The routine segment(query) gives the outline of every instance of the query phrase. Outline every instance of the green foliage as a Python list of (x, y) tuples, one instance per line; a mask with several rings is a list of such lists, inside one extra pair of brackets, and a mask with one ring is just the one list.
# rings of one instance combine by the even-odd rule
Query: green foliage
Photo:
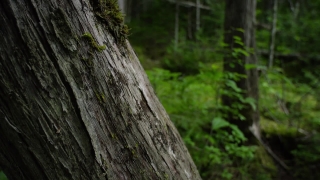
[[(203, 178), (214, 179), (271, 179), (275, 177), (276, 168), (269, 156), (261, 147), (247, 146), (242, 145), (246, 140), (241, 131), (234, 125), (224, 120), (220, 110), (227, 107), (222, 107), (219, 96), (224, 93), (231, 93), (230, 95), (240, 97), (241, 91), (231, 79), (241, 78), (241, 75), (233, 74), (228, 74), (224, 75), (221, 68), (221, 64), (214, 64), (209, 68), (202, 68), (199, 74), (187, 76), (161, 69), (156, 69), (147, 72), (157, 94), (182, 136), (197, 166), (202, 174)], [(318, 153), (320, 146), (315, 143), (296, 143), (299, 145), (294, 148), (294, 139), (299, 138), (303, 138), (305, 135), (299, 132), (299, 128), (309, 129), (311, 124), (313, 129), (319, 128), (319, 114), (312, 109), (316, 106), (311, 87), (301, 84), (297, 84), (283, 75), (281, 69), (273, 69), (262, 76), (260, 83), (261, 94), (260, 107), (262, 114), (261, 126), (264, 136), (271, 141), (275, 138), (281, 137), (283, 146), (286, 153), (291, 154), (295, 157), (293, 168), (304, 166), (307, 164), (318, 163), (320, 157)], [(289, 107), (289, 114), (286, 114), (279, 104), (280, 103), (292, 102), (294, 104)], [(221, 87), (225, 85), (230, 86), (233, 91), (227, 92), (220, 92)], [(300, 168), (295, 177), (300, 177), (308, 168)], [(229, 111), (237, 115), (237, 107), (241, 109), (241, 105), (236, 105)], [(295, 109), (295, 103), (302, 103), (303, 109)], [(253, 100), (242, 100), (253, 105)]]
[[(178, 48), (173, 47), (166, 57), (172, 57), (171, 60), (165, 59), (166, 67), (171, 70), (180, 72), (182, 73), (172, 73), (168, 70), (156, 69), (148, 72), (149, 78), (153, 85), (157, 94), (183, 138), (196, 164), (200, 170), (202, 177), (210, 179), (255, 179), (258, 177), (262, 179), (268, 179), (270, 174), (260, 165), (250, 167), (250, 163), (254, 164), (259, 163), (259, 157), (255, 157), (256, 146), (250, 146), (244, 145), (247, 140), (243, 133), (237, 126), (226, 121), (224, 118), (230, 115), (234, 116), (241, 120), (245, 120), (245, 117), (239, 112), (249, 104), (253, 109), (257, 109), (254, 98), (243, 98), (244, 91), (238, 87), (236, 82), (243, 78), (246, 78), (246, 75), (229, 72), (222, 72), (222, 67), (221, 60), (215, 63), (210, 67), (204, 65), (208, 65), (217, 55), (217, 53), (203, 51), (206, 47), (210, 47), (210, 43), (203, 38), (196, 42), (185, 41), (185, 45), (180, 42)], [(250, 51), (244, 48), (240, 37), (235, 36), (234, 41), (241, 46), (232, 50), (231, 55), (237, 59), (243, 56), (248, 56)], [(231, 107), (225, 106), (220, 102), (221, 95), (228, 96), (235, 100)], [(254, 68), (257, 66), (247, 65), (246, 69)], [(253, 171), (260, 172), (249, 174)]]
[[(139, 47), (141, 52), (152, 60), (156, 60), (162, 57), (166, 52), (166, 48), (171, 42), (173, 38), (174, 26), (174, 7), (166, 2), (161, 0), (154, 0), (150, 7), (145, 11), (141, 11), (137, 12), (138, 14), (136, 18), (132, 18), (129, 23), (130, 29), (131, 34), (129, 38), (131, 43), (135, 48)], [(139, 7), (139, 4), (133, 6)]]
[(278, 139), (280, 139), (282, 150), (285, 154), (284, 155), (292, 157), (286, 161), (290, 163), (294, 173), (294, 177), (298, 179), (318, 179), (320, 175), (319, 173), (314, 173), (319, 166), (320, 160), (320, 147), (319, 143), (320, 137), (318, 134), (320, 127), (320, 114), (317, 109), (318, 99), (317, 89), (313, 89), (312, 86), (316, 86), (318, 81), (309, 73), (306, 73), (305, 76), (315, 80), (311, 83), (309, 85), (292, 80), (285, 76), (281, 68), (276, 68), (271, 70), (270, 70), (261, 78), (260, 85), (260, 91), (263, 95), (260, 99), (261, 114), (263, 117), (261, 121), (261, 127), (265, 137), (271, 141)]
[(5, 174), (1, 171), (0, 172), (0, 180), (7, 180), (7, 178)]
[(273, 121), (261, 118), (260, 124), (262, 128), (263, 133), (264, 133), (266, 138), (268, 138), (272, 136), (290, 137), (293, 137), (298, 136), (296, 135), (300, 133), (298, 133), (296, 128), (292, 127), (289, 127), (283, 124), (277, 123)]
[[(222, 41), (222, 36), (224, 4), (225, 3), (208, 1), (206, 3), (211, 7), (215, 9), (214, 11), (206, 10), (201, 12), (201, 30), (196, 32), (193, 25), (195, 20), (191, 17), (195, 17), (195, 13), (192, 9), (180, 7), (179, 22), (179, 46), (176, 54), (171, 54), (174, 50), (173, 43), (175, 33), (175, 6), (172, 4), (162, 0), (154, 0), (148, 4), (148, 8), (145, 10), (133, 13), (129, 23), (131, 29), (130, 42), (136, 47), (143, 48), (143, 53), (153, 60), (161, 60), (166, 59), (164, 65), (172, 70), (175, 69), (179, 69), (184, 64), (193, 70), (196, 68), (192, 68), (186, 63), (193, 63), (197, 68), (199, 65), (196, 61), (200, 60), (202, 62), (219, 58), (215, 57), (215, 58), (208, 57), (210, 52), (220, 50), (213, 48)], [(141, 8), (139, 3), (131, 6)], [(183, 54), (186, 52), (195, 59)], [(206, 54), (197, 58), (197, 55), (202, 55), (202, 53)], [(193, 43), (195, 39), (200, 43)], [(208, 38), (208, 36), (216, 38)], [(186, 28), (188, 26), (191, 28)]]
[(167, 55), (163, 57), (162, 63), (162, 67), (171, 71), (175, 72), (179, 72), (183, 74), (197, 74), (202, 66), (211, 62), (216, 61), (223, 58), (216, 53), (212, 53), (218, 49), (211, 48), (213, 43), (212, 41), (208, 41), (208, 39), (205, 39), (198, 36), (198, 42), (190, 41), (181, 37), (179, 43), (178, 47), (175, 47), (173, 43), (167, 50)]
[[(257, 147), (253, 146), (246, 146), (242, 144), (247, 140), (239, 128), (223, 119), (223, 115), (220, 111), (221, 107), (219, 89), (224, 85), (225, 80), (220, 67), (217, 63), (207, 69), (203, 69), (199, 74), (191, 76), (182, 76), (178, 73), (172, 73), (168, 70), (156, 69), (147, 72), (150, 80), (153, 85), (157, 95), (166, 109), (178, 129), (186, 144), (197, 166), (205, 179), (246, 179), (250, 176), (253, 178), (264, 173), (268, 176), (261, 166), (249, 166), (250, 163), (258, 163), (255, 157), (255, 151)], [(250, 175), (250, 171), (260, 172), (255, 175)], [(228, 83), (233, 84), (229, 78)], [(237, 77), (236, 75), (231, 77)]]
[(261, 78), (260, 83), (260, 93), (264, 95), (260, 97), (260, 108), (262, 115), (269, 119), (297, 128), (308, 128), (312, 123), (313, 129), (319, 121), (316, 121), (317, 117), (319, 117), (319, 113), (315, 112), (314, 109), (317, 103), (317, 95), (313, 88), (303, 83), (294, 82), (293, 80), (289, 78), (284, 75), (282, 69), (278, 68), (274, 68), (268, 72)]
[[(248, 146), (242, 145), (246, 140), (241, 131), (235, 125), (231, 124), (224, 119), (224, 115), (221, 110), (226, 109), (235, 116), (239, 116), (239, 110), (243, 108), (243, 104), (250, 104), (253, 108), (257, 108), (253, 99), (244, 99), (241, 94), (242, 90), (236, 85), (235, 80), (245, 77), (242, 75), (231, 73), (223, 74), (220, 62), (209, 66), (203, 66), (198, 74), (185, 76), (179, 73), (171, 73), (170, 71), (161, 69), (154, 69), (148, 72), (149, 78), (153, 85), (157, 94), (183, 138), (195, 162), (201, 173), (203, 178), (208, 179), (274, 179), (277, 169), (273, 162), (263, 148), (258, 146)], [(295, 164), (293, 168), (308, 164), (312, 161), (317, 164), (319, 156), (317, 154), (319, 146), (315, 143), (300, 144), (295, 141), (295, 139), (304, 137), (304, 134), (300, 133), (298, 129), (302, 128), (307, 130), (311, 127), (315, 129), (320, 126), (319, 119), (319, 114), (314, 111), (316, 104), (312, 89), (308, 85), (296, 83), (285, 76), (280, 68), (275, 68), (268, 71), (261, 77), (260, 86), (261, 93), (260, 104), (260, 109), (262, 113), (261, 127), (264, 137), (269, 141), (273, 141), (281, 136), (283, 150), (286, 156), (294, 155), (295, 159), (289, 161)], [(225, 94), (238, 98), (241, 103), (232, 105), (232, 107), (223, 107), (220, 101), (220, 95)], [(308, 170), (303, 168), (297, 171), (296, 177), (300, 177), (302, 173)], [(230, 87), (230, 91), (221, 92), (220, 89), (224, 86)], [(288, 112), (285, 112), (282, 106), (287, 106)], [(249, 69), (254, 67), (248, 66)], [(300, 107), (296, 106), (300, 103)]]
[[(260, 180), (282, 178), (276, 177), (277, 171), (282, 171), (275, 165), (274, 161), (262, 146), (244, 146), (246, 141), (240, 129), (223, 118), (230, 114), (242, 120), (246, 120), (240, 113), (241, 109), (248, 105), (255, 109), (259, 108), (261, 117), (261, 127), (263, 138), (270, 147), (291, 169), (291, 173), (298, 179), (319, 179), (320, 175), (313, 173), (320, 165), (319, 155), (318, 134), (320, 127), (319, 69), (318, 64), (319, 29), (319, 18), (314, 18), (319, 15), (320, 1), (299, 1), (299, 6), (295, 6), (295, 1), (291, 1), (293, 6), (286, 1), (279, 1), (275, 50), (276, 56), (273, 69), (268, 70), (265, 66), (269, 48), (272, 17), (272, 1), (258, 1), (256, 38), (258, 51), (264, 52), (259, 57), (260, 63), (258, 67), (261, 71), (260, 82), (260, 94), (259, 107), (252, 98), (243, 98), (243, 90), (238, 87), (236, 81), (247, 76), (233, 73), (222, 73), (222, 58), (227, 55), (232, 58), (239, 59), (250, 54), (252, 50), (244, 47), (240, 37), (233, 37), (234, 42), (238, 47), (229, 52), (225, 52), (227, 46), (223, 42), (223, 32), (224, 2), (202, 1), (208, 6), (212, 7), (213, 11), (201, 10), (201, 31), (190, 35), (189, 16), (196, 17), (191, 8), (180, 7), (179, 38), (178, 46), (173, 45), (175, 7), (164, 1), (156, 0), (152, 7), (132, 20), (131, 27), (133, 28), (131, 38), (137, 52), (142, 59), (143, 65), (147, 64), (148, 69), (161, 66), (168, 70), (154, 69), (147, 72), (158, 96), (177, 127), (185, 142), (204, 179), (256, 179)], [(221, 99), (222, 94), (237, 100), (230, 107), (222, 106)], [(255, 65), (246, 64), (245, 69), (257, 68)], [(229, 65), (235, 67), (242, 62), (240, 61)], [(229, 88), (222, 91), (222, 87)]]
[[(320, 160), (320, 147), (318, 144), (320, 137), (318, 134), (316, 134), (305, 142), (299, 145), (296, 149), (292, 151), (293, 154), (296, 158), (297, 163), (307, 162), (308, 163), (318, 163)], [(312, 146), (309, 145), (312, 144)], [(301, 165), (303, 164), (298, 164)]]
[(318, 170), (320, 165), (320, 147), (319, 142), (320, 138), (319, 134), (315, 134), (310, 138), (300, 143), (296, 149), (292, 151), (294, 158), (295, 168), (294, 166), (295, 177), (298, 179), (318, 179), (320, 176), (320, 174)]

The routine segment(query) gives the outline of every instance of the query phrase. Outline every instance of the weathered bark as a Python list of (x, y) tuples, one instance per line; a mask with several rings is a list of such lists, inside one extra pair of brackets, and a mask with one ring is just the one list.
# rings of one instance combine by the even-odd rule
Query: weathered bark
[[(198, 172), (181, 138), (153, 91), (143, 69), (129, 43), (123, 39), (117, 30), (120, 26), (121, 22), (117, 25), (101, 19), (101, 15), (94, 11), (98, 7), (92, 7), (102, 2), (110, 3), (110, 1), (86, 0), (81, 1), (77, 0), (64, 1), (48, 0), (44, 1), (36, 0), (1, 0), (0, 5), (0, 148), (0, 166), (9, 179), (77, 179), (194, 179), (200, 179)], [(120, 13), (112, 8), (113, 13)]]
[[(246, 78), (241, 78), (236, 81), (237, 86), (242, 89), (244, 98), (251, 97), (256, 100), (256, 110), (248, 105), (240, 111), (240, 114), (244, 116), (247, 120), (243, 121), (231, 114), (229, 114), (228, 120), (240, 128), (249, 139), (252, 135), (248, 128), (253, 124), (259, 129), (258, 122), (259, 122), (258, 99), (259, 95), (258, 82), (258, 75), (257, 68), (246, 69), (245, 64), (257, 65), (257, 59), (254, 51), (255, 47), (255, 29), (254, 24), (255, 18), (256, 0), (245, 0), (241, 1), (227, 0), (226, 3), (225, 15), (224, 30), (224, 43), (228, 45), (227, 50), (230, 53), (225, 55), (224, 60), (224, 71), (228, 73), (235, 73), (243, 75), (246, 75)], [(241, 103), (237, 97), (231, 97), (225, 94), (222, 99), (224, 105), (232, 108), (234, 104)], [(248, 57), (247, 55), (239, 53), (236, 57), (231, 55), (237, 48), (242, 49), (246, 49), (249, 53)], [(241, 39), (242, 44), (236, 42), (235, 35)]]

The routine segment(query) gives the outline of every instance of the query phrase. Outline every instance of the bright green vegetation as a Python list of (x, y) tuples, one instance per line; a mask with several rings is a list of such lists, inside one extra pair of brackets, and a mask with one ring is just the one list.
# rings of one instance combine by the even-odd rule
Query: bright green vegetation
[[(202, 72), (196, 75), (192, 75), (181, 78), (181, 74), (177, 73), (172, 73), (167, 70), (159, 69), (155, 69), (148, 71), (148, 75), (152, 83), (159, 98), (177, 127), (203, 177), (211, 177), (214, 179), (233, 179), (235, 173), (245, 179), (255, 179), (259, 177), (263, 178), (270, 179), (275, 172), (276, 166), (272, 160), (266, 153), (262, 147), (256, 146), (246, 146), (241, 144), (247, 141), (240, 129), (224, 120), (220, 110), (224, 108), (221, 104), (219, 98), (220, 94), (219, 90), (225, 82), (223, 78), (222, 71), (217, 69), (218, 65), (214, 66), (202, 70)], [(265, 165), (269, 169), (264, 169)]]
[[(239, 48), (232, 52), (223, 52), (223, 35), (224, 1), (207, 3), (213, 10), (211, 11), (201, 10), (201, 31), (191, 34), (188, 30), (188, 13), (193, 8), (187, 9), (180, 8), (179, 42), (178, 47), (174, 46), (174, 31), (175, 7), (163, 1), (156, 1), (144, 12), (140, 12), (137, 19), (132, 18), (130, 24), (132, 34), (130, 40), (141, 62), (145, 68), (157, 95), (181, 134), (201, 174), (203, 179), (229, 179), (258, 180), (281, 179), (320, 179), (320, 174), (318, 170), (320, 166), (320, 101), (319, 94), (320, 56), (316, 47), (320, 46), (320, 42), (318, 38), (320, 21), (319, 16), (320, 0), (306, 3), (300, 2), (298, 16), (295, 17), (289, 4), (281, 1), (279, 5), (274, 66), (268, 69), (268, 52), (270, 36), (270, 29), (256, 28), (257, 49), (261, 52), (267, 52), (260, 54), (258, 68), (262, 71), (259, 77), (260, 97), (259, 107), (260, 113), (260, 121), (263, 140), (289, 169), (285, 171), (261, 144), (247, 145), (242, 130), (226, 121), (224, 111), (237, 116), (244, 104), (253, 104), (251, 99), (243, 99), (240, 89), (236, 86), (234, 79), (239, 78), (240, 74), (224, 74), (222, 68), (224, 53), (235, 55), (239, 53), (246, 54), (247, 50)], [(270, 1), (258, 1), (257, 12), (257, 23), (270, 26), (272, 19), (272, 7)], [(223, 107), (220, 96), (225, 94), (234, 96), (240, 99), (242, 103), (235, 104), (231, 107)], [(221, 89), (226, 85), (235, 91), (226, 92)], [(192, 12), (193, 19), (196, 12)]]

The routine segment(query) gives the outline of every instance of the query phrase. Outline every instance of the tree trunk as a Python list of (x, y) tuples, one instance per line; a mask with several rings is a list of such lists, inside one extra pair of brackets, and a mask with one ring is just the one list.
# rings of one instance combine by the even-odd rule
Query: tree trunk
[(277, 26), (277, 12), (278, 4), (278, 0), (273, 0), (273, 8), (272, 12), (273, 12), (271, 28), (270, 35), (270, 40), (269, 51), (269, 55), (268, 68), (272, 68), (274, 60), (274, 56), (275, 42), (276, 32)]
[(179, 42), (179, 17), (180, 9), (179, 0), (176, 0), (175, 18), (175, 28), (174, 41), (175, 39), (174, 44), (174, 50), (177, 51)]
[(118, 4), (121, 12), (124, 14), (126, 14), (126, 0), (118, 0)]
[(196, 0), (196, 31), (197, 33), (200, 29), (200, 11), (201, 13), (200, 4), (200, 0)]
[[(255, 109), (248, 105), (248, 104), (238, 112), (247, 120), (240, 120), (240, 118), (229, 113), (228, 120), (232, 123), (237, 125), (249, 139), (252, 135), (248, 128), (253, 124), (258, 127), (259, 118), (258, 103), (259, 90), (258, 89), (258, 73), (256, 67), (247, 69), (245, 65), (257, 65), (257, 59), (254, 51), (255, 47), (255, 26), (254, 28), (255, 16), (256, 0), (247, 0), (241, 1), (227, 0), (226, 4), (224, 30), (224, 42), (227, 46), (227, 52), (229, 53), (224, 56), (224, 71), (227, 73), (231, 73), (243, 75), (246, 75), (246, 77), (235, 80), (237, 86), (242, 90), (244, 98), (250, 97), (255, 99)], [(222, 98), (223, 104), (228, 107), (233, 108), (236, 103), (242, 103), (238, 97), (232, 97), (225, 94)], [(240, 49), (246, 50), (249, 54), (243, 53), (232, 54)], [(229, 87), (228, 91), (231, 91)]]
[(143, 69), (129, 43), (125, 38), (126, 29), (122, 22), (115, 0), (100, 1), (96, 0), (77, 0), (63, 1), (49, 0), (45, 1), (35, 0), (1, 0), (0, 5), (0, 149), (0, 166), (9, 179), (56, 179), (116, 179), (200, 179), (198, 172), (180, 136), (153, 91)]

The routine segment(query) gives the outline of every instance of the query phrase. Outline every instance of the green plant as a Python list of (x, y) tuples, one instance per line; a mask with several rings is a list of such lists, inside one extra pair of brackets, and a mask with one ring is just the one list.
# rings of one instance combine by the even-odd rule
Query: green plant
[[(220, 89), (226, 82), (225, 77), (222, 73), (221, 64), (214, 64), (209, 68), (202, 68), (199, 74), (187, 76), (183, 76), (179, 73), (172, 73), (168, 70), (158, 69), (147, 71), (149, 78), (158, 96), (178, 129), (186, 144), (194, 160), (204, 179), (245, 179), (250, 176), (252, 180), (259, 175), (268, 173), (261, 168), (256, 168), (262, 166), (248, 166), (252, 163), (258, 163), (255, 155), (256, 146), (247, 146), (243, 145), (246, 139), (239, 128), (223, 119), (223, 115), (220, 110), (227, 107), (222, 107), (220, 100)], [(258, 173), (249, 174), (255, 169)], [(238, 76), (229, 74), (229, 76), (236, 78)], [(227, 83), (233, 84), (230, 79)], [(231, 85), (236, 89), (236, 86)]]
[[(179, 45), (176, 45), (173, 41), (167, 49), (166, 56), (163, 57), (162, 63), (162, 67), (171, 71), (175, 72), (179, 72), (185, 75), (196, 74), (201, 70), (202, 66), (213, 63), (222, 58), (222, 57), (217, 51), (221, 48), (215, 43), (217, 42), (212, 41), (207, 38), (204, 38), (200, 33), (197, 37), (197, 41), (186, 40), (184, 33), (180, 33)], [(211, 47), (219, 47), (215, 49)]]
[(7, 178), (5, 174), (1, 171), (0, 172), (0, 180), (7, 180)]
[(300, 143), (296, 149), (292, 151), (293, 157), (294, 155), (294, 159), (295, 167), (294, 165), (295, 173), (295, 177), (299, 179), (305, 178), (312, 179), (317, 178), (315, 177), (320, 177), (320, 172), (319, 174), (318, 170), (320, 166), (320, 144), (319, 146), (320, 134), (316, 134), (309, 139)]

